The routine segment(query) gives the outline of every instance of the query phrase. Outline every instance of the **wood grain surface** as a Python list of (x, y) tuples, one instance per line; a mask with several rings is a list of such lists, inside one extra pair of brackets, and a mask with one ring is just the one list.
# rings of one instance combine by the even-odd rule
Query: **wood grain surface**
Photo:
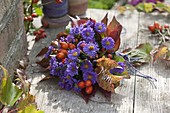
[[(38, 108), (43, 110), (47, 113), (169, 113), (170, 111), (170, 69), (166, 68), (164, 64), (160, 62), (156, 62), (155, 64), (150, 63), (140, 68), (141, 72), (142, 72), (151, 76), (157, 78), (158, 81), (154, 83), (155, 87), (147, 80), (143, 78), (140, 78), (134, 75), (131, 76), (131, 79), (126, 79), (121, 86), (116, 89), (116, 93), (112, 95), (112, 99), (110, 103), (98, 92), (95, 97), (92, 98), (90, 102), (86, 104), (83, 99), (73, 92), (63, 90), (58, 87), (55, 80), (47, 81), (40, 83), (38, 83), (47, 73), (42, 72), (40, 67), (35, 64), (36, 59), (35, 57), (40, 50), (44, 47), (49, 45), (51, 41), (55, 38), (56, 34), (65, 29), (63, 28), (59, 28), (57, 29), (48, 29), (46, 30), (48, 38), (40, 40), (39, 42), (34, 44), (32, 49), (29, 55), (30, 63), (27, 70), (27, 73), (30, 77), (32, 85), (31, 86), (31, 93), (35, 95), (38, 106)], [(108, 11), (110, 21), (114, 15), (117, 19), (123, 26), (123, 30), (121, 36), (121, 46), (119, 50), (120, 51), (129, 47), (135, 48), (139, 44), (144, 42), (148, 42), (156, 44), (155, 40), (151, 40), (149, 37), (149, 33), (146, 29), (147, 26), (157, 20), (164, 23), (170, 23), (170, 19), (165, 15), (151, 14), (145, 14), (134, 11), (133, 13), (127, 12), (123, 15), (119, 15), (119, 13), (113, 10), (106, 10), (88, 9), (86, 13), (87, 16), (95, 19), (99, 22), (105, 15)]]

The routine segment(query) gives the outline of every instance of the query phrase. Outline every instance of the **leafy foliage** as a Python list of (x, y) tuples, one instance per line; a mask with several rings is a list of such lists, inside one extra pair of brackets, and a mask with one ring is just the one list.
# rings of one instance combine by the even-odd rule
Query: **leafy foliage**
[(15, 103), (19, 98), (22, 94), (23, 91), (16, 86), (16, 85), (12, 83), (11, 79), (8, 74), (7, 70), (1, 66), (0, 67), (3, 69), (4, 73), (4, 78), (3, 76), (0, 90), (0, 100), (2, 104), (6, 105), (13, 106)]
[[(11, 112), (17, 111), (19, 113), (45, 113), (42, 111), (38, 111), (36, 108), (35, 97), (33, 95), (29, 94), (29, 90), (30, 86), (28, 85), (29, 83), (22, 77), (26, 76), (24, 70), (22, 70), (22, 71), (18, 69), (17, 72), (18, 75), (19, 73), (19, 78), (15, 79), (21, 81), (18, 85), (14, 84), (11, 79), (7, 71), (4, 67), (0, 65), (0, 67), (3, 71), (4, 72), (1, 83), (0, 90), (0, 101), (4, 106), (4, 108), (8, 106), (9, 107), (8, 111)], [(1, 111), (3, 112), (3, 107)], [(25, 70), (25, 67), (24, 68)]]
[(18, 111), (18, 113), (44, 113), (44, 111), (37, 110), (35, 105), (33, 104), (31, 104), (27, 106), (22, 110)]
[(156, 4), (152, 3), (139, 3), (138, 5), (134, 6), (129, 4), (122, 6), (118, 7), (118, 9), (122, 15), (126, 10), (128, 10), (132, 11), (136, 9), (139, 11), (148, 13), (152, 12), (156, 10), (160, 12), (166, 12), (170, 13), (170, 6), (167, 4), (165, 4), (161, 2), (157, 2)]
[(112, 7), (115, 3), (116, 2), (119, 0), (89, 0), (88, 3), (88, 7), (90, 8), (103, 9), (111, 9)]
[(127, 49), (123, 51), (123, 53), (128, 55), (129, 58), (131, 63), (135, 66), (138, 66), (142, 64), (147, 63), (151, 60), (151, 56), (150, 53), (153, 49), (152, 45), (149, 43), (143, 43), (145, 44), (141, 44), (134, 49)]

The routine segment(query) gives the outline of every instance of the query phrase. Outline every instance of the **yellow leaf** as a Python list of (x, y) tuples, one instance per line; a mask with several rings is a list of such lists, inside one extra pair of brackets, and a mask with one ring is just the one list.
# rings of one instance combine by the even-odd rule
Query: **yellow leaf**
[(165, 54), (166, 56), (166, 54), (168, 51), (168, 47), (164, 46), (157, 48), (156, 52), (155, 52), (153, 57), (153, 61), (155, 61), (160, 58), (162, 58)]

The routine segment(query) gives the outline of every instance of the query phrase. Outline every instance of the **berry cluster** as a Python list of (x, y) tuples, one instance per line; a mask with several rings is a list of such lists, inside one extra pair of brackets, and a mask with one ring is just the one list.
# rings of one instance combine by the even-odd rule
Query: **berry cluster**
[(24, 17), (24, 21), (26, 22), (29, 21), (27, 22), (32, 22), (34, 20), (32, 19), (37, 17), (39, 16), (35, 13), (30, 14), (32, 15), (26, 16)]
[(46, 37), (47, 36), (44, 29), (42, 28), (38, 29), (40, 30), (34, 31), (33, 35), (36, 36), (35, 39), (35, 41), (37, 41), (41, 39)]
[(92, 81), (90, 80), (85, 80), (87, 81), (82, 81), (78, 82), (78, 87), (82, 89), (86, 88), (85, 89), (85, 91), (87, 94), (91, 94), (93, 90)]
[(154, 25), (149, 25), (148, 28), (152, 33), (156, 33), (165, 31), (169, 29), (169, 25), (167, 24), (163, 25), (165, 26), (160, 25), (160, 22), (159, 24), (156, 20), (154, 23)]

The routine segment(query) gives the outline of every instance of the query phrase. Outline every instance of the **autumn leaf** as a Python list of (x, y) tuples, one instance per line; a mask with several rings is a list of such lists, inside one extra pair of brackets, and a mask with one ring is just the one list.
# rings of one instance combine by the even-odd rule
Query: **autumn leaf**
[(26, 108), (17, 112), (20, 113), (44, 113), (44, 111), (41, 111), (36, 109), (36, 105), (34, 104), (29, 104), (31, 105), (24, 107)]
[(129, 58), (131, 63), (135, 66), (138, 66), (145, 63), (149, 62), (151, 59), (150, 53), (153, 49), (152, 45), (148, 43), (145, 43), (141, 44), (134, 49), (129, 48), (124, 50), (123, 53), (127, 54)]
[(153, 56), (153, 61), (155, 62), (157, 59), (162, 58), (167, 55), (165, 54), (168, 53), (168, 47), (166, 46), (162, 46), (157, 48), (156, 48), (153, 53), (154, 53)]
[(86, 103), (88, 103), (90, 98), (94, 96), (96, 92), (96, 87), (94, 85), (93, 90), (91, 94), (87, 94), (85, 90), (85, 88), (81, 90), (81, 92), (80, 93), (82, 98), (84, 99)]
[(46, 47), (44, 48), (38, 53), (36, 57), (38, 57), (44, 55), (48, 50), (48, 48)]
[(56, 81), (59, 81), (59, 78), (58, 77), (54, 77), (54, 76), (49, 75), (47, 76), (46, 76), (39, 81), (40, 82), (41, 82), (52, 79), (56, 79)]
[(144, 9), (146, 13), (152, 12), (154, 8), (152, 3), (144, 3)]
[(49, 65), (49, 60), (51, 59), (47, 58), (43, 58), (41, 61), (37, 62), (36, 63), (45, 68), (47, 68)]
[(4, 75), (1, 82), (0, 91), (0, 102), (4, 105), (6, 105), (13, 106), (18, 99), (19, 99), (23, 92), (22, 90), (17, 87), (13, 82), (12, 84), (12, 81), (10, 77), (11, 76), (9, 76), (7, 71), (4, 67), (0, 66), (4, 72)]
[(103, 23), (107, 26), (108, 20), (107, 16), (108, 18), (108, 12), (103, 19), (100, 21)]
[(26, 109), (24, 108), (31, 104), (35, 103), (35, 97), (33, 95), (29, 94), (23, 99), (24, 100), (19, 101), (17, 108), (20, 110)]
[(115, 15), (112, 20), (107, 27), (106, 34), (106, 36), (111, 37), (114, 39), (115, 43), (114, 48), (113, 49), (115, 53), (119, 48), (120, 44), (120, 36), (122, 29), (122, 25), (116, 20)]

